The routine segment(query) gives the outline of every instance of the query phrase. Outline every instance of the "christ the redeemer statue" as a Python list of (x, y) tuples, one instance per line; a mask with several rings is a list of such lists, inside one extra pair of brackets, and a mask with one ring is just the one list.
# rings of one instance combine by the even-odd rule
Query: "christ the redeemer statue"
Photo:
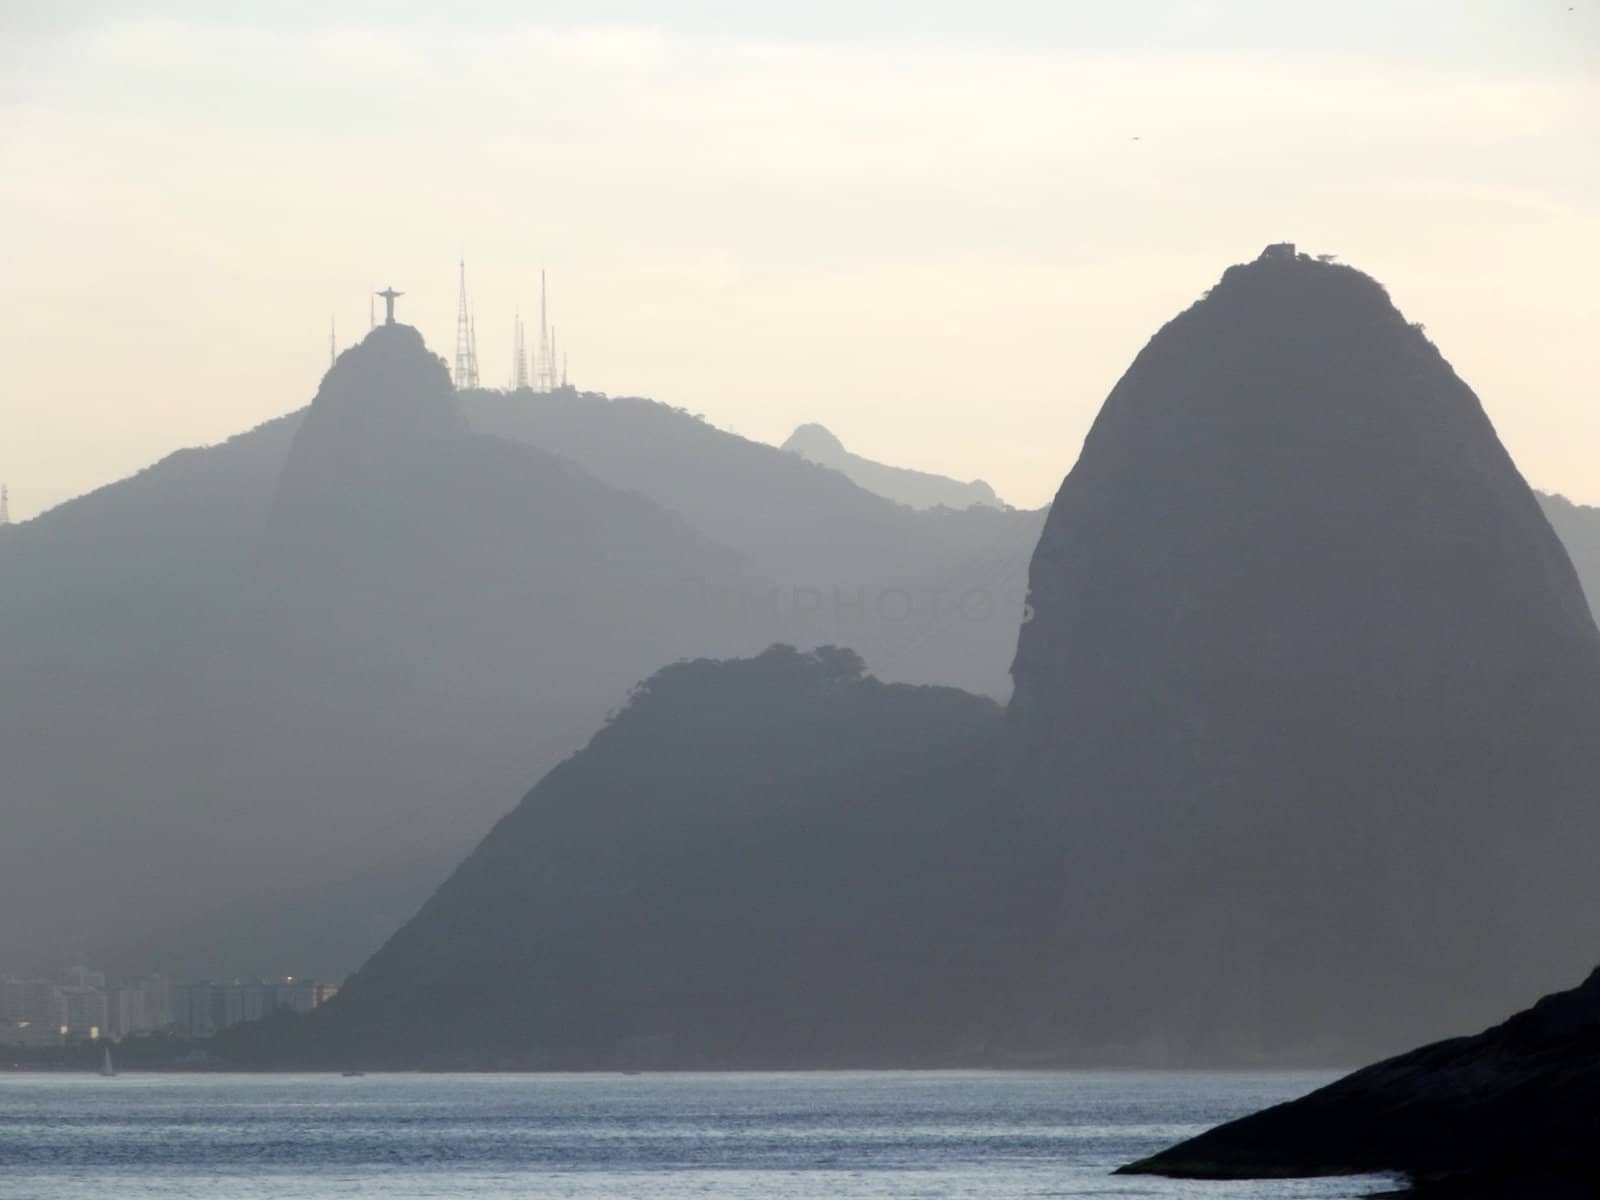
[(392, 286), (374, 294), (386, 300), (386, 324), (391, 325), (395, 323), (394, 312), (394, 302), (397, 297), (404, 295), (404, 293), (395, 291)]

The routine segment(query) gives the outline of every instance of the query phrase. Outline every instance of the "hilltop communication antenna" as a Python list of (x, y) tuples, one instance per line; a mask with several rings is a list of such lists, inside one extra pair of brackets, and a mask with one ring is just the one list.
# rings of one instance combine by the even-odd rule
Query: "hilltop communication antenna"
[(460, 263), (460, 282), (459, 287), (454, 382), (457, 390), (476, 389), (479, 385), (478, 373), (473, 338), (473, 332), (465, 282), (464, 257)]
[(0, 526), (5, 526), (11, 523), (9, 511), (9, 498), (7, 486), (0, 483)]
[(539, 389), (547, 392), (552, 390), (552, 345), (550, 329), (547, 320), (546, 287), (545, 270), (541, 267), (540, 306), (540, 324), (541, 328), (536, 369)]
[(519, 391), (529, 386), (528, 363), (526, 352), (524, 327), (519, 313), (515, 316), (514, 339), (514, 359), (510, 386), (512, 391)]
[(479, 378), (479, 364), (478, 349), (476, 339), (475, 313), (469, 313), (469, 343), (474, 386), (478, 386)]

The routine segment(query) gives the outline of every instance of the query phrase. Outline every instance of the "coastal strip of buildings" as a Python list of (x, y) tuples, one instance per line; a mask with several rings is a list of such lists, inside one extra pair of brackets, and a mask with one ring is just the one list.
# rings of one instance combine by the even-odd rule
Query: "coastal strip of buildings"
[(38, 1047), (104, 1039), (120, 1040), (131, 1035), (162, 1033), (188, 1038), (204, 1038), (235, 1025), (264, 1018), (279, 1010), (307, 1013), (330, 999), (338, 989), (336, 984), (301, 977), (181, 983), (156, 975), (108, 984), (106, 973), (76, 966), (55, 979), (16, 977), (0, 974), (0, 1046)]

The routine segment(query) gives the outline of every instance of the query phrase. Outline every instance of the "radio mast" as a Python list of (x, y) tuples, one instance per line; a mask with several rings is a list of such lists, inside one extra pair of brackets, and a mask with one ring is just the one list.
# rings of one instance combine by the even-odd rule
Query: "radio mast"
[(475, 389), (479, 386), (478, 368), (476, 358), (472, 324), (465, 282), (464, 257), (460, 262), (460, 270), (454, 375), (454, 383), (457, 390)]
[(552, 391), (553, 379), (552, 339), (547, 317), (545, 269), (541, 268), (540, 289), (540, 338), (536, 368), (536, 385), (540, 391)]
[(515, 317), (513, 350), (514, 358), (510, 385), (511, 391), (519, 391), (529, 387), (528, 364), (526, 352), (524, 327), (519, 311)]

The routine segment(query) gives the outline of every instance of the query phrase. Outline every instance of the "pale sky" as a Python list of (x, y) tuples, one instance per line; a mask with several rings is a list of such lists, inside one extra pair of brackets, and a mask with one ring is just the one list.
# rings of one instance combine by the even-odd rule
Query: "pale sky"
[(457, 256), (465, 253), (486, 384), (507, 382), (514, 309), (535, 318), (540, 265), (549, 268), (553, 317), (578, 387), (658, 398), (747, 436), (778, 442), (800, 421), (821, 420), (860, 454), (989, 482), (1012, 503), (1034, 506), (1051, 498), (1108, 390), (1157, 327), (1268, 242), (1290, 240), (1372, 272), (1474, 387), (1530, 482), (1600, 504), (1600, 423), (1593, 351), (1600, 318), (1600, 0), (1030, 3), (929, 0), (648, 4), (627, 0), (457, 6), (413, 3), (0, 3), (0, 474), (19, 520), (190, 445), (213, 442), (308, 402), (326, 365), (330, 314), (343, 346), (366, 332), (369, 291), (389, 283), (407, 293), (398, 309), (447, 360), (453, 355)]

